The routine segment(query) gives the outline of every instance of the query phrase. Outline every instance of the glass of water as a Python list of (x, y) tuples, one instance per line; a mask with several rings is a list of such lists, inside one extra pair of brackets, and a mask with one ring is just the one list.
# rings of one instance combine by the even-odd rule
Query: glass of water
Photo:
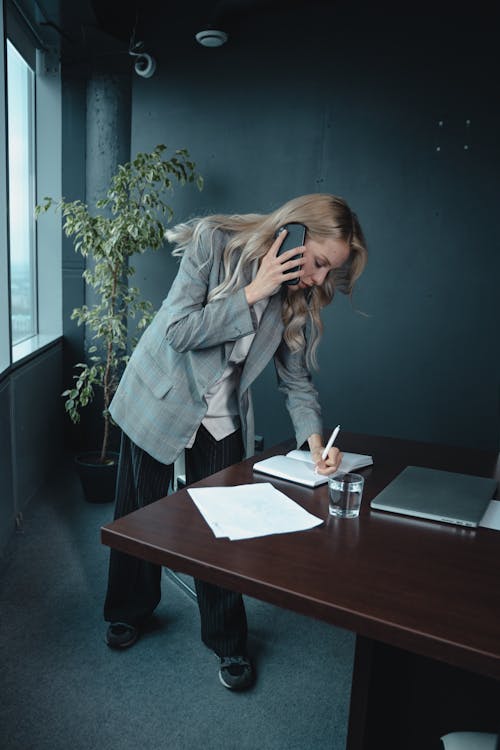
[(361, 503), (364, 483), (364, 477), (358, 474), (352, 473), (341, 473), (329, 477), (328, 481), (329, 495), (329, 513), (333, 516), (345, 518), (353, 518), (358, 517)]

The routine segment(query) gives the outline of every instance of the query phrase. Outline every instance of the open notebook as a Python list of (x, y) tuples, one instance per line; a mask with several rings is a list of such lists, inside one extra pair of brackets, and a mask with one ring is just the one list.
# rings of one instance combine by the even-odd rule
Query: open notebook
[[(283, 479), (311, 487), (315, 487), (328, 481), (328, 477), (314, 473), (314, 464), (309, 451), (293, 450), (285, 455), (278, 455), (256, 462), (253, 467), (254, 471), (263, 473)], [(374, 463), (371, 456), (361, 454), (344, 452), (342, 462), (337, 472), (351, 472)]]

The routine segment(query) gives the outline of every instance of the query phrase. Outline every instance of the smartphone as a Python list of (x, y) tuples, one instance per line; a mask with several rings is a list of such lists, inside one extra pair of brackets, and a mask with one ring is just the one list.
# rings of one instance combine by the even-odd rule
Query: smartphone
[[(288, 232), (279, 249), (278, 253), (278, 257), (288, 250), (305, 245), (306, 228), (303, 224), (295, 222), (291, 222), (279, 228), (275, 234), (276, 237), (285, 230)], [(289, 285), (294, 285), (298, 284), (299, 280), (298, 278), (293, 278), (282, 283)], [(300, 270), (301, 266), (297, 266), (286, 273), (294, 273)], [(301, 258), (303, 254), (298, 254), (292, 258), (293, 260)]]

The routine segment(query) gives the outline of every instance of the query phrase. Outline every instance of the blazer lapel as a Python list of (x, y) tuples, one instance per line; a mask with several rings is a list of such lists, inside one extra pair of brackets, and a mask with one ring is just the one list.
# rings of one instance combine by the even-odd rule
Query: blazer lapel
[(240, 394), (244, 392), (258, 376), (273, 356), (281, 341), (284, 327), (281, 316), (281, 294), (276, 292), (270, 299), (261, 319), (259, 327), (251, 346), (242, 371), (240, 383)]
[[(244, 268), (242, 273), (243, 277), (243, 286), (248, 285), (256, 275), (258, 266), (258, 260), (255, 260), (251, 265)], [(227, 363), (234, 347), (235, 343), (234, 341), (229, 341), (224, 344), (224, 360), (227, 365)], [(221, 263), (220, 278), (220, 284), (223, 281), (225, 274), (222, 261)]]

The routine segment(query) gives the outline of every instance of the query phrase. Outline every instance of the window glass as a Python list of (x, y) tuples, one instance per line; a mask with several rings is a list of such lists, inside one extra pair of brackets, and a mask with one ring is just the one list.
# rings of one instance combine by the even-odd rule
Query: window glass
[(35, 203), (34, 144), (34, 72), (12, 44), (7, 41), (7, 76), (9, 183), (9, 225), (12, 343), (14, 345), (37, 334), (36, 295), (36, 266), (34, 208)]

